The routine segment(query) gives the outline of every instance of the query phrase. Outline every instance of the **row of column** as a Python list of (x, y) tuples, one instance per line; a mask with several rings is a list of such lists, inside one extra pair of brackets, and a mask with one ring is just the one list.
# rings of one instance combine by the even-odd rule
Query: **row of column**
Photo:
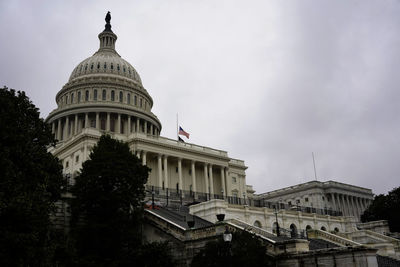
[[(61, 118), (52, 122), (52, 131), (55, 135), (56, 139), (60, 140), (64, 140), (78, 133), (79, 128), (89, 128), (89, 113), (84, 113), (84, 119), (79, 126), (79, 114), (74, 114), (74, 119), (70, 121), (70, 116), (66, 116), (65, 119)], [(127, 116), (127, 129), (126, 134), (130, 134), (132, 132), (142, 132), (145, 134), (159, 135), (159, 129), (155, 126), (150, 123), (148, 128), (148, 121), (135, 117), (132, 121), (132, 116), (126, 115), (122, 115), (123, 117)], [(100, 130), (111, 131), (111, 113), (101, 113), (106, 114), (105, 129), (101, 129), (100, 124), (100, 112), (95, 112), (95, 124), (93, 128)], [(114, 129), (114, 132), (120, 134), (122, 133), (122, 129), (121, 124), (122, 121), (121, 114), (117, 114), (117, 118)], [(142, 131), (140, 126), (144, 126)], [(74, 122), (72, 125), (72, 121)]]
[(360, 219), (361, 214), (367, 209), (370, 203), (370, 199), (344, 194), (333, 193), (329, 193), (332, 200), (333, 209), (342, 211), (343, 215), (348, 216), (354, 216)]
[[(213, 169), (213, 165), (205, 162), (201, 162), (204, 168), (204, 177), (206, 190), (204, 193), (212, 195), (216, 194), (220, 194), (227, 197), (226, 177), (229, 169), (223, 166), (219, 166), (221, 174), (221, 182), (222, 192), (215, 192), (214, 187)], [(157, 158), (158, 180), (158, 187), (163, 188), (169, 188), (168, 165), (168, 155), (157, 154)], [(191, 160), (191, 164), (192, 190), (194, 194), (198, 193), (197, 185), (196, 166), (196, 161)], [(184, 190), (183, 187), (182, 162), (182, 158), (177, 158), (178, 166), (178, 176), (179, 190)], [(142, 159), (142, 164), (145, 165), (147, 164), (147, 151), (136, 151), (136, 156)]]

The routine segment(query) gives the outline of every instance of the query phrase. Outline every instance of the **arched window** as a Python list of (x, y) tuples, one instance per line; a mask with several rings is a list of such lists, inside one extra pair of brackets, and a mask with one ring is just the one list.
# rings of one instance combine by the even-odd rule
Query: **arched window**
[(124, 92), (120, 91), (119, 96), (119, 102), (122, 102), (123, 100), (123, 93)]
[(277, 233), (277, 229), (279, 224), (276, 223), (278, 222), (274, 222), (272, 226), (272, 231), (275, 235)]
[(71, 93), (71, 98), (70, 103), (73, 104), (74, 98), (74, 93)]
[(142, 99), (140, 98), (139, 104), (140, 102), (140, 107), (142, 107)]
[(98, 62), (97, 67), (97, 69), (100, 69), (100, 62)]
[(134, 105), (137, 106), (137, 96), (135, 94), (134, 99)]
[(68, 95), (66, 95), (65, 98), (65, 104), (68, 104)]
[(87, 89), (85, 92), (85, 101), (89, 101), (89, 92)]
[(340, 230), (336, 227), (335, 226), (334, 230), (337, 234), (339, 231)]
[(113, 89), (111, 92), (111, 101), (114, 101), (115, 99), (115, 93)]
[(78, 95), (77, 103), (78, 102), (79, 103), (81, 99), (81, 93), (79, 90)]
[(105, 61), (104, 65), (104, 69), (107, 69), (107, 65)]
[(102, 100), (106, 100), (106, 90), (103, 90), (102, 93)]
[(326, 227), (322, 226), (321, 229), (322, 231), (326, 231)]
[(129, 92), (127, 95), (127, 104), (130, 104), (131, 102), (131, 96)]
[(306, 226), (306, 231), (312, 230), (312, 227), (309, 225)]
[(263, 228), (262, 227), (261, 223), (257, 220), (256, 220), (253, 225), (259, 228)]
[(94, 89), (93, 95), (93, 99), (96, 100), (97, 100), (97, 89)]
[(113, 70), (113, 63), (111, 63), (111, 70)]
[(291, 224), (290, 226), (291, 236), (293, 238), (297, 236), (297, 228), (295, 224)]

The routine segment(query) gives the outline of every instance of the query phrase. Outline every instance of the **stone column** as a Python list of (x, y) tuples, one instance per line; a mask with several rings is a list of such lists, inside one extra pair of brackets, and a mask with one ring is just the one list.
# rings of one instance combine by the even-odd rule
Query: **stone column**
[(209, 171), (210, 185), (210, 191), (211, 195), (214, 195), (214, 191), (213, 176), (212, 170), (212, 166), (210, 163), (209, 167)]
[(132, 116), (128, 115), (128, 129), (127, 134), (130, 135), (131, 133), (131, 117)]
[(345, 195), (346, 202), (347, 208), (348, 216), (351, 216), (352, 214), (351, 210), (351, 206), (350, 202), (349, 195)]
[(335, 194), (333, 193), (331, 193), (332, 205), (332, 210), (335, 210), (333, 211), (337, 210), (335, 198)]
[(225, 179), (224, 167), (222, 165), (221, 167), (221, 179), (222, 191), (224, 192), (221, 192), (223, 197), (224, 199), (226, 195)]
[(355, 217), (356, 217), (355, 205), (354, 204), (353, 200), (353, 196), (350, 195), (349, 197), (350, 203), (350, 207), (351, 215)]
[(89, 126), (89, 120), (88, 113), (85, 113), (85, 126), (83, 127), (88, 128)]
[(360, 199), (358, 196), (356, 200), (357, 202), (358, 208), (360, 216), (360, 218), (363, 213), (362, 207), (361, 204)]
[(63, 139), (68, 139), (69, 135), (69, 125), (70, 127), (69, 122), (69, 116), (66, 116), (65, 129), (65, 138)]
[(196, 195), (197, 190), (196, 185), (196, 180), (195, 165), (195, 161), (193, 161), (191, 162), (192, 178), (192, 190), (195, 197)]
[(144, 124), (144, 133), (147, 134), (147, 122), (145, 119)]
[(118, 117), (117, 122), (116, 132), (119, 134), (121, 134), (121, 115), (122, 114), (118, 113)]
[(99, 112), (96, 112), (96, 129), (99, 130), (100, 130), (100, 123), (99, 116)]
[(57, 139), (60, 140), (61, 140), (62, 134), (61, 130), (62, 128), (62, 124), (61, 119), (62, 118), (58, 119), (57, 134)]
[(229, 196), (231, 196), (231, 179), (229, 179), (228, 172), (228, 168), (225, 168), (224, 170), (226, 182), (226, 190), (227, 190), (225, 195), (228, 197)]
[(158, 175), (159, 187), (162, 188), (162, 155), (160, 154), (158, 154)]
[(109, 132), (110, 130), (110, 114), (111, 113), (107, 112), (106, 125), (106, 131)]
[(343, 216), (345, 215), (344, 204), (343, 206), (344, 201), (343, 198), (343, 194), (339, 194), (338, 197), (340, 207), (340, 211), (341, 211)]
[(179, 185), (179, 190), (183, 190), (183, 186), (182, 171), (182, 159), (180, 158), (178, 158), (178, 169)]
[(168, 156), (164, 155), (164, 174), (165, 188), (169, 188), (168, 173), (168, 159), (167, 161)]
[(207, 197), (208, 199), (208, 194), (210, 194), (208, 179), (208, 174), (207, 174), (208, 172), (207, 163), (204, 163), (204, 175), (206, 190)]
[(74, 135), (77, 135), (78, 131), (78, 121), (79, 119), (78, 114), (75, 114), (74, 125)]
[(139, 133), (140, 131), (140, 122), (139, 118), (136, 118), (136, 132)]
[(142, 165), (146, 165), (147, 164), (146, 159), (147, 152), (146, 151), (142, 151)]
[(52, 125), (52, 133), (55, 137), (55, 123), (53, 120)]

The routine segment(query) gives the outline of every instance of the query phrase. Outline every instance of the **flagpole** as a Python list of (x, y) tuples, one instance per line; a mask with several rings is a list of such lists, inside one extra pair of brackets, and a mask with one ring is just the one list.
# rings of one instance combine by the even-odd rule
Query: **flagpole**
[(316, 167), (315, 163), (314, 152), (312, 152), (312, 157), (313, 161), (314, 171), (315, 180), (317, 181), (318, 179), (317, 178)]
[(176, 123), (177, 137), (177, 141), (179, 141), (179, 136), (178, 121), (178, 112), (176, 115)]

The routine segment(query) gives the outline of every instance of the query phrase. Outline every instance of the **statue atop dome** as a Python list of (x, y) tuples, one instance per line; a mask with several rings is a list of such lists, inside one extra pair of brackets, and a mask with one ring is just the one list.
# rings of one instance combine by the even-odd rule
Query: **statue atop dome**
[(110, 24), (111, 16), (110, 11), (108, 11), (106, 15), (105, 20), (107, 24)]
[(111, 27), (110, 20), (111, 22), (111, 16), (110, 11), (108, 11), (105, 18), (106, 23), (105, 28), (104, 32), (105, 31), (107, 31), (112, 32)]

